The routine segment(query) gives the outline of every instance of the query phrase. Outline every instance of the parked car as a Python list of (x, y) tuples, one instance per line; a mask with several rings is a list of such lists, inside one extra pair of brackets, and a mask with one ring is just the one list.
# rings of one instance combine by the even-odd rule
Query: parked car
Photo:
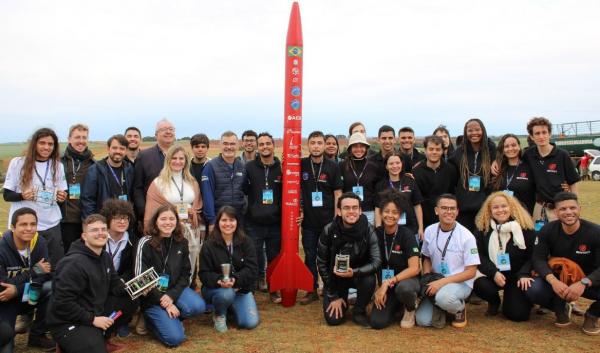
[(588, 172), (592, 179), (596, 181), (600, 181), (600, 151), (595, 149), (586, 149), (583, 151), (593, 157), (589, 164), (588, 168)]

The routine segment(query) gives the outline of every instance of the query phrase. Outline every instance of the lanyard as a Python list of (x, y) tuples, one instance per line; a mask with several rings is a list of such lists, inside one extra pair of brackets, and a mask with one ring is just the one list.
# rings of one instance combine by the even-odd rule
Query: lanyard
[(505, 253), (505, 248), (506, 248), (508, 244), (508, 240), (505, 247), (504, 245), (503, 247), (502, 241), (500, 237), (500, 230), (502, 225), (501, 224), (497, 224), (496, 227), (496, 231), (498, 236), (499, 248), (500, 253)]
[(350, 166), (352, 171), (357, 181), (356, 180), (357, 186), (360, 186), (360, 179), (364, 173), (364, 172), (366, 169), (368, 162), (369, 161), (365, 158), (364, 157), (365, 163), (361, 172), (357, 177), (357, 175), (354, 168), (354, 164), (352, 158), (350, 161)]
[(116, 249), (114, 249), (114, 254), (113, 252), (110, 245), (110, 240), (108, 243), (107, 241), (107, 246), (108, 252), (110, 256), (114, 263), (114, 257), (117, 255), (122, 244), (122, 243), (120, 240), (117, 244)]
[(29, 247), (27, 247), (26, 252), (26, 257), (22, 256), (19, 252), (19, 256), (24, 266), (28, 266), (28, 269), (32, 270), (31, 269), (31, 251)]
[(318, 185), (318, 181), (320, 178), (322, 167), (324, 163), (323, 164), (323, 159), (319, 165), (319, 169), (318, 174), (315, 174), (314, 163), (313, 163), (312, 159), (310, 160), (312, 173), (315, 181), (315, 188), (318, 193), (319, 190)]
[(75, 184), (76, 180), (76, 176), (80, 169), (83, 162), (80, 161), (77, 165), (77, 168), (75, 168), (75, 159), (73, 158), (71, 158), (72, 168), (73, 173), (72, 178), (72, 183)]
[(110, 171), (121, 190), (121, 194), (124, 194), (123, 187), (124, 183), (125, 185), (124, 172), (122, 168), (121, 172), (121, 176), (120, 181), (112, 167), (107, 162), (107, 166), (108, 166)]
[[(388, 179), (389, 184), (392, 189), (395, 189), (395, 187), (391, 179)], [(401, 180), (398, 180), (399, 186), (398, 190), (401, 191), (402, 187)]]
[(171, 179), (173, 183), (177, 189), (178, 192), (180, 196), (180, 200), (182, 204), (183, 203), (184, 185), (184, 181), (182, 176), (182, 180), (181, 187), (180, 189), (178, 185), (177, 185), (175, 180), (174, 177), (171, 177)]
[(387, 267), (389, 270), (389, 260), (391, 256), (392, 249), (397, 235), (399, 228), (400, 227), (396, 226), (396, 230), (393, 237), (393, 238), (388, 251), (387, 240), (388, 235), (384, 232), (386, 231), (384, 230), (383, 238), (384, 242), (384, 251), (386, 258)]
[(474, 164), (473, 173), (471, 174), (477, 175), (479, 174), (479, 170), (478, 172), (477, 169), (478, 163), (477, 162), (479, 154), (479, 151), (478, 151), (476, 152), (475, 153), (474, 160)]
[(164, 260), (163, 261), (163, 274), (166, 273), (166, 265), (169, 257), (172, 244), (173, 240), (173, 235), (171, 235), (169, 245), (166, 256), (163, 254), (162, 247), (161, 248), (161, 256)]
[(265, 184), (265, 188), (268, 189), (269, 189), (269, 184), (268, 180), (269, 172), (269, 167), (266, 165), (264, 165)]
[(451, 232), (446, 242), (443, 250), (439, 248), (438, 241), (440, 231), (440, 227), (438, 224), (438, 227), (436, 237), (436, 246), (438, 250), (442, 253), (442, 263), (445, 259), (445, 257), (448, 246), (451, 239), (454, 231), (456, 227), (456, 224), (454, 227), (451, 231)]
[(509, 177), (507, 172), (506, 179), (506, 187), (508, 188), (517, 172), (518, 169), (520, 165), (520, 160), (515, 168), (515, 169), (510, 177)]
[(34, 165), (34, 169), (37, 176), (43, 187), (43, 190), (46, 190), (46, 179), (48, 175), (49, 170), (49, 166), (50, 160), (47, 160), (45, 174), (43, 180), (37, 169), (37, 165), (38, 164)]

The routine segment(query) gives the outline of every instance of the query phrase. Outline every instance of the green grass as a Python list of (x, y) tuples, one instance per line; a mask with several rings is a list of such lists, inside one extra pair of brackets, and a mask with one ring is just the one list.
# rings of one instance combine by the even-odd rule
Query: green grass
[[(521, 323), (513, 323), (500, 316), (493, 318), (483, 316), (487, 305), (468, 305), (468, 326), (461, 330), (450, 327), (440, 330), (425, 328), (401, 329), (398, 324), (381, 331), (361, 328), (349, 322), (337, 327), (328, 327), (323, 319), (321, 303), (285, 308), (270, 303), (266, 294), (257, 293), (257, 301), (261, 318), (261, 325), (253, 331), (238, 330), (232, 327), (227, 334), (218, 334), (213, 330), (211, 318), (206, 315), (185, 321), (187, 340), (183, 345), (171, 351), (184, 352), (425, 352), (586, 352), (598, 351), (599, 338), (585, 335), (580, 330), (582, 317), (574, 317), (574, 324), (567, 328), (559, 329), (553, 326), (554, 314), (539, 315), (532, 313), (530, 321)], [(581, 182), (582, 217), (600, 224), (600, 182)], [(164, 347), (151, 337), (132, 334), (128, 339), (118, 339), (130, 346), (127, 352), (157, 353), (166, 351)], [(26, 348), (26, 335), (18, 335), (16, 352), (35, 352)], [(1, 221), (6, 221), (6, 204), (0, 201)], [(586, 308), (590, 301), (582, 300), (579, 304)]]

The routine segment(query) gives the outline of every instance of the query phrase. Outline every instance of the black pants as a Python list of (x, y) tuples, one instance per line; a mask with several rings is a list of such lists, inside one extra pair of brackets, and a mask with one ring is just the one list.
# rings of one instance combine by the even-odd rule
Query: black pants
[(55, 226), (51, 228), (38, 232), (39, 235), (43, 236), (47, 243), (48, 250), (50, 261), (53, 271), (55, 270), (58, 263), (64, 256), (64, 249), (62, 239), (61, 227), (60, 223)]
[(356, 303), (353, 309), (353, 315), (362, 314), (366, 314), (366, 307), (372, 298), (375, 288), (376, 283), (375, 274), (365, 276), (353, 278), (341, 278), (336, 276), (335, 280), (338, 288), (341, 288), (341, 293), (340, 297), (346, 302), (346, 307), (344, 308), (341, 317), (336, 318), (328, 313), (327, 309), (332, 300), (326, 295), (324, 296), (323, 307), (323, 311), (325, 319), (328, 325), (338, 325), (344, 322), (346, 318), (346, 312), (348, 302), (347, 298), (349, 288), (357, 288), (357, 298)]
[(104, 331), (93, 326), (81, 325), (65, 324), (49, 328), (54, 339), (65, 353), (73, 353), (77, 352), (86, 353), (106, 353), (105, 342), (105, 338), (109, 338), (116, 329), (121, 325), (129, 322), (137, 307), (138, 301), (133, 301), (127, 296), (109, 296), (106, 301), (104, 315), (108, 317), (112, 312), (121, 310), (122, 314), (108, 330)]
[[(505, 317), (513, 321), (527, 321), (529, 318), (532, 306), (526, 295), (526, 292), (517, 287), (517, 279), (515, 278), (507, 277), (504, 290), (502, 305), (502, 312)], [(478, 296), (492, 305), (499, 305), (501, 301), (499, 294), (500, 287), (495, 283), (493, 279), (486, 277), (481, 277), (474, 281), (474, 291)]]
[(65, 255), (67, 253), (72, 242), (76, 240), (81, 238), (82, 230), (82, 223), (61, 223), (62, 233), (62, 238), (64, 250)]
[[(527, 297), (532, 303), (540, 305), (555, 312), (558, 310), (563, 310), (566, 304), (565, 300), (561, 298), (553, 291), (552, 286), (544, 279), (539, 277), (534, 280), (532, 285), (527, 292)], [(589, 307), (586, 313), (587, 316), (591, 316), (595, 318), (600, 318), (600, 287), (596, 286), (590, 288), (586, 288), (581, 297), (583, 297), (594, 301)]]
[(415, 277), (406, 279), (394, 285), (394, 287), (388, 289), (386, 301), (384, 306), (381, 310), (374, 306), (371, 312), (370, 323), (371, 327), (375, 329), (382, 329), (389, 326), (392, 323), (397, 312), (403, 308), (407, 310), (412, 311), (416, 309), (416, 303), (417, 295), (420, 290), (420, 286), (419, 279)]
[(13, 341), (15, 334), (14, 329), (8, 323), (4, 321), (0, 321), (0, 353), (12, 353), (14, 348), (14, 341)]

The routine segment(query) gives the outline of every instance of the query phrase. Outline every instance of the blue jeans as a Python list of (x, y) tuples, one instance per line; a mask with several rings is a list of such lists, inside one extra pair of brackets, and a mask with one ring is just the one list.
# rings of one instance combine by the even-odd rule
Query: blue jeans
[[(438, 307), (451, 314), (455, 314), (465, 308), (465, 301), (469, 296), (472, 290), (469, 286), (464, 283), (450, 283), (440, 288), (435, 297), (435, 302)], [(416, 321), (419, 326), (432, 326), (433, 307), (433, 303), (425, 297), (417, 309), (416, 314)]]
[(306, 228), (302, 228), (302, 245), (304, 250), (305, 256), (305, 264), (313, 275), (313, 289), (318, 289), (318, 275), (316, 262), (317, 254), (317, 250), (319, 235), (319, 231), (314, 230)]
[(179, 318), (170, 318), (165, 310), (159, 305), (155, 305), (145, 310), (144, 315), (148, 327), (162, 343), (169, 347), (175, 347), (182, 343), (185, 339), (184, 329), (181, 320), (202, 314), (205, 310), (205, 301), (195, 292), (189, 288), (185, 288), (175, 303), (180, 312)]
[(257, 258), (259, 269), (259, 278), (263, 278), (265, 274), (265, 269), (263, 248), (266, 248), (266, 258), (267, 264), (269, 263), (279, 254), (281, 246), (281, 224), (267, 225), (261, 225), (247, 220), (246, 224), (246, 230), (251, 239), (253, 240), (257, 254)]
[[(534, 280), (532, 285), (525, 293), (526, 297), (534, 304), (538, 304), (553, 311), (562, 310), (564, 309), (566, 302), (556, 294), (549, 283), (544, 278), (539, 277)], [(587, 310), (586, 314), (597, 318), (600, 317), (600, 288), (596, 287), (586, 288), (582, 296), (583, 297), (594, 301)]]
[(202, 293), (207, 302), (214, 304), (214, 311), (216, 316), (226, 316), (228, 309), (231, 308), (235, 315), (237, 328), (252, 329), (258, 325), (259, 321), (258, 309), (252, 292), (244, 293), (235, 292), (232, 288), (214, 288), (202, 287)]

